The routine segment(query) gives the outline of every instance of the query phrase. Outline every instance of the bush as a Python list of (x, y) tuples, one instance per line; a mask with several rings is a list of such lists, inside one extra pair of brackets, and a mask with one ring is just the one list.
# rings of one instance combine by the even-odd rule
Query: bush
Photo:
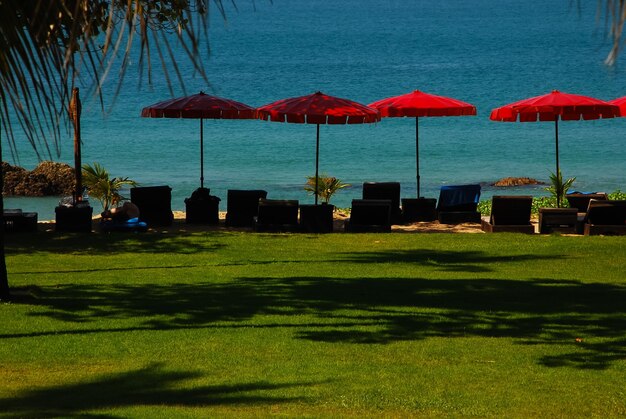
[[(532, 205), (531, 213), (534, 215), (538, 215), (539, 211), (539, 208), (557, 208), (557, 202), (555, 196), (546, 196), (542, 197), (537, 197), (533, 198)], [(478, 207), (478, 211), (483, 215), (490, 215), (491, 211), (491, 199), (485, 200), (479, 202)], [(626, 200), (626, 193), (622, 192), (619, 190), (608, 194), (609, 200)], [(567, 200), (561, 204), (566, 207), (568, 206)]]
[[(334, 177), (331, 177), (325, 174), (320, 174), (317, 179), (317, 196), (326, 203), (329, 203), (332, 196), (341, 189), (351, 186)], [(304, 189), (312, 195), (315, 195), (316, 187), (316, 176), (308, 176)]]

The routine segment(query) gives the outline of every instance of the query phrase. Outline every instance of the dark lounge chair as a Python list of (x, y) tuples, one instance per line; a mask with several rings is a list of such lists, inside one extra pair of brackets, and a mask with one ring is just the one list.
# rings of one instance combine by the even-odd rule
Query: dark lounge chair
[(148, 226), (168, 226), (172, 224), (173, 220), (173, 213), (171, 209), (171, 188), (168, 186), (153, 186), (151, 187), (135, 187), (130, 189), (131, 201), (140, 209), (140, 220), (148, 224)]
[(242, 227), (254, 227), (255, 222), (255, 218), (258, 214), (259, 200), (267, 198), (267, 191), (263, 190), (227, 190), (227, 209), (226, 220), (225, 222), (227, 226)]
[(481, 219), (481, 229), (486, 232), (516, 232), (529, 234), (533, 234), (535, 230), (530, 221), (532, 204), (532, 196), (493, 196), (491, 213), (489, 219)]
[(589, 203), (592, 199), (597, 200), (604, 201), (608, 200), (608, 194), (599, 192), (590, 193), (574, 192), (566, 195), (570, 208), (577, 208), (577, 220), (576, 231), (579, 235), (584, 233), (584, 224)]
[(476, 184), (471, 184), (467, 185), (461, 185), (441, 186), (437, 209), (439, 222), (445, 224), (456, 224), (469, 222), (472, 223), (481, 223), (481, 218), (480, 214), (477, 210), (481, 189), (480, 185)]
[(334, 228), (333, 221), (334, 205), (324, 203), (320, 205), (300, 205), (299, 209), (300, 215), (299, 222), (301, 231), (308, 233), (332, 233)]
[(351, 212), (350, 218), (345, 222), (345, 230), (348, 232), (387, 232), (391, 231), (391, 210), (392, 200), (357, 199), (352, 201)]
[(219, 223), (219, 206), (220, 198), (216, 196), (210, 195), (210, 189), (201, 187), (195, 190), (190, 197), (185, 199), (186, 213), (186, 222), (192, 224), (212, 224), (214, 225)]
[(575, 193), (566, 194), (566, 199), (568, 200), (570, 208), (577, 208), (579, 213), (586, 213), (590, 200), (600, 200), (605, 201), (609, 199), (606, 193), (587, 193), (573, 192)]
[(362, 198), (365, 200), (391, 200), (391, 224), (401, 224), (403, 221), (402, 212), (400, 207), (401, 187), (400, 182), (365, 182), (363, 185)]
[(607, 235), (626, 235), (626, 200), (619, 201), (601, 200), (590, 200), (584, 223), (584, 235), (596, 235), (600, 234)]
[(539, 208), (539, 233), (544, 234), (558, 233), (563, 234), (576, 234), (578, 221), (576, 208)]
[(255, 230), (261, 232), (271, 231), (274, 232), (294, 232), (299, 230), (298, 220), (299, 200), (276, 200), (260, 199), (258, 206), (258, 214), (255, 218)]
[(37, 232), (38, 212), (24, 212), (20, 209), (4, 209), (3, 213), (4, 231), (8, 233), (31, 232)]
[(73, 232), (90, 233), (92, 230), (93, 219), (92, 221), (93, 209), (87, 201), (83, 201), (73, 206), (68, 206), (60, 205), (55, 208), (55, 231), (64, 232)]

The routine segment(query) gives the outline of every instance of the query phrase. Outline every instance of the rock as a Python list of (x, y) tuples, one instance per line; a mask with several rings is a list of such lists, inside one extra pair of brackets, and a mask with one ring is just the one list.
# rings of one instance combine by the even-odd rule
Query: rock
[(2, 172), (4, 176), (3, 195), (11, 196), (12, 195), (16, 195), (15, 190), (16, 186), (25, 178), (28, 172), (26, 169), (17, 166), (13, 166), (6, 162), (2, 162)]
[(48, 188), (46, 193), (49, 195), (70, 195), (74, 192), (75, 186), (75, 169), (67, 164), (48, 161), (43, 161), (30, 173), (36, 176), (42, 175), (46, 179)]
[(545, 183), (532, 178), (524, 177), (508, 177), (499, 180), (491, 185), (493, 186), (502, 187), (522, 186), (527, 185), (544, 185)]
[(47, 161), (41, 163), (32, 171), (3, 162), (2, 167), (4, 178), (3, 195), (10, 196), (43, 196), (70, 195), (73, 193), (75, 185), (75, 172), (73, 168), (67, 164)]

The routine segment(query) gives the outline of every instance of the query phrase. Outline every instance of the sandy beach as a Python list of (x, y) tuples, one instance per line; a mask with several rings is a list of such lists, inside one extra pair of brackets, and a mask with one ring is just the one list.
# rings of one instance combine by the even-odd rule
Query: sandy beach
[[(181, 211), (173, 211), (174, 217), (174, 221), (171, 226), (150, 228), (148, 232), (170, 233), (174, 234), (187, 233), (193, 233), (207, 231), (252, 231), (252, 229), (243, 227), (229, 227), (225, 226), (224, 221), (226, 214), (225, 212), (220, 212), (220, 222), (218, 225), (188, 224), (185, 220), (185, 212)], [(452, 225), (448, 224), (442, 224), (437, 221), (431, 221), (427, 222), (416, 222), (408, 224), (398, 225), (392, 225), (392, 232), (421, 233), (484, 233), (481, 229), (480, 224), (474, 223), (465, 223)], [(348, 214), (338, 211), (334, 214), (334, 233), (343, 233), (345, 220), (349, 218)], [(54, 220), (45, 220), (38, 223), (39, 231), (48, 232), (54, 231), (55, 224)], [(93, 231), (99, 231), (98, 227), (100, 220), (100, 216), (93, 217)], [(532, 223), (536, 226), (537, 221), (532, 219)]]

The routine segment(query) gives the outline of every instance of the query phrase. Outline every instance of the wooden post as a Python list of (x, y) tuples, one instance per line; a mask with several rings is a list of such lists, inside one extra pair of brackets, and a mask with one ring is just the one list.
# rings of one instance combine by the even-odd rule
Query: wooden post
[(69, 111), (72, 122), (74, 126), (74, 152), (76, 185), (74, 195), (74, 205), (77, 202), (82, 201), (83, 190), (82, 189), (82, 175), (81, 152), (81, 140), (80, 119), (82, 107), (79, 95), (79, 88), (75, 87), (72, 90), (72, 98), (71, 98)]

